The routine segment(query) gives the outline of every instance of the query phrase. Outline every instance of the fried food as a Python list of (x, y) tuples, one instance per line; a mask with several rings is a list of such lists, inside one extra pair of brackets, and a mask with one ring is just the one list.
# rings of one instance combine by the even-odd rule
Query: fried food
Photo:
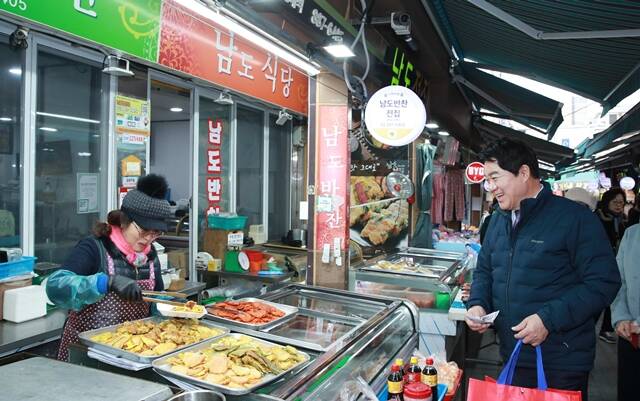
[(372, 213), (367, 223), (360, 234), (364, 238), (368, 238), (373, 245), (379, 245), (384, 243), (391, 237), (397, 236), (400, 232), (408, 226), (408, 203), (402, 200), (394, 202), (387, 208), (382, 210), (378, 213)]
[(208, 312), (216, 316), (245, 323), (254, 324), (264, 324), (275, 320), (284, 316), (284, 312), (270, 305), (259, 302), (249, 302), (227, 301), (218, 303), (208, 309)]
[(277, 375), (298, 365), (306, 360), (305, 356), (292, 346), (267, 345), (257, 341), (248, 336), (242, 335), (238, 336), (228, 336), (212, 343), (208, 348), (194, 352), (185, 352), (167, 359), (171, 371), (185, 375), (214, 384), (234, 389), (250, 388), (265, 380), (267, 375)]
[(200, 325), (197, 321), (172, 319), (159, 322), (147, 321), (140, 321), (126, 322), (117, 327), (115, 331), (105, 332), (92, 337), (90, 340), (145, 356), (163, 355), (180, 347), (194, 343), (223, 334), (221, 329)]
[(205, 309), (204, 306), (200, 305), (193, 301), (189, 301), (184, 304), (184, 306), (176, 306), (172, 308), (172, 311), (179, 312), (190, 312), (199, 313), (204, 312)]

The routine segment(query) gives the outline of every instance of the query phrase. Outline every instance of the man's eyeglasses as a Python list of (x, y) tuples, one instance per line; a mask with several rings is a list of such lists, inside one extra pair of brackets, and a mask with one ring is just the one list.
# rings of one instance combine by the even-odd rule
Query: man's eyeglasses
[(154, 230), (146, 230), (141, 228), (137, 223), (133, 222), (132, 223), (138, 232), (138, 233), (141, 237), (152, 238), (157, 238), (166, 234), (162, 231)]

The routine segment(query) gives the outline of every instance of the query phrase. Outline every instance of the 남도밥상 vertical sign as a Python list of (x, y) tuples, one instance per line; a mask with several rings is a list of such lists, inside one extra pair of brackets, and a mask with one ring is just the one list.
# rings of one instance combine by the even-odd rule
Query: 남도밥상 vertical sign
[(127, 53), (153, 62), (157, 60), (162, 0), (0, 0), (0, 10), (1, 10), (85, 39), (120, 50)]

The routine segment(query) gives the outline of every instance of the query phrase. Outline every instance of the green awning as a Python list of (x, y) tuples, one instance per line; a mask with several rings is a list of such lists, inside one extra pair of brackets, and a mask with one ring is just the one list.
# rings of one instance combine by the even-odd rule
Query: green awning
[[(627, 135), (632, 136), (640, 131), (640, 102), (631, 109), (606, 129), (597, 134), (590, 140), (585, 143), (580, 144), (576, 150), (581, 157), (589, 157), (611, 146), (615, 140)], [(619, 144), (625, 143), (622, 139)]]
[(467, 95), (478, 109), (486, 109), (502, 117), (511, 119), (545, 133), (551, 138), (563, 120), (562, 113), (562, 103), (556, 101), (485, 72), (478, 69), (471, 63), (460, 63), (457, 69), (461, 74), (454, 73), (454, 80), (462, 85), (466, 90)]
[(568, 90), (601, 103), (606, 112), (640, 87), (640, 7), (633, 2), (615, 1), (535, 0), (520, 1), (504, 0), (432, 0), (431, 4), (442, 32), (460, 59), (471, 59), (490, 69), (505, 71), (521, 75)]
[(496, 123), (477, 117), (474, 121), (474, 125), (484, 140), (488, 142), (504, 137), (519, 140), (529, 145), (536, 153), (539, 159), (551, 164), (555, 164), (573, 158), (574, 154), (573, 149), (545, 140), (537, 138), (520, 131), (512, 129)]

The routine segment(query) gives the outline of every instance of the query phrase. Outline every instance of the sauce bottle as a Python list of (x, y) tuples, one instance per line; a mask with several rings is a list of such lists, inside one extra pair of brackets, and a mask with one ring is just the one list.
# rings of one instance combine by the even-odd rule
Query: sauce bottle
[(394, 364), (391, 368), (391, 373), (388, 377), (387, 381), (388, 387), (388, 394), (387, 401), (403, 401), (403, 375), (400, 366)]
[(407, 382), (406, 381), (406, 373), (404, 367), (404, 362), (402, 358), (397, 358), (394, 363), (397, 366), (399, 366), (399, 369), (403, 377), (403, 383)]
[(422, 383), (429, 385), (431, 387), (433, 399), (438, 399), (437, 388), (438, 380), (437, 375), (437, 371), (433, 365), (434, 361), (433, 358), (430, 357), (426, 359), (426, 364), (422, 372), (421, 379)]
[(410, 361), (410, 365), (407, 370), (406, 374), (405, 383), (421, 382), (421, 369), (418, 364), (418, 357), (411, 357)]

